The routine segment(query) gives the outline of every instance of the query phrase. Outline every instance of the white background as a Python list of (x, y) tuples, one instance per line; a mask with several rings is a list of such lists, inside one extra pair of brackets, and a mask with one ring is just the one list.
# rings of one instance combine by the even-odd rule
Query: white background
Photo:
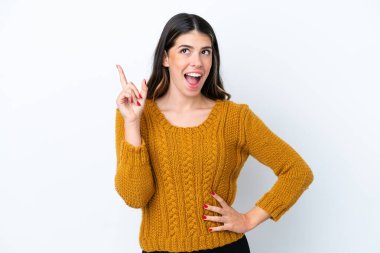
[[(232, 94), (232, 101), (249, 104), (271, 129), (298, 151), (314, 171), (314, 181), (297, 202), (278, 222), (266, 221), (247, 234), (252, 252), (380, 252), (375, 241), (379, 228), (379, 178), (380, 80), (380, 5), (378, 1), (353, 0), (283, 1), (126, 1), (96, 1), (0, 0), (0, 253), (29, 252), (44, 253), (83, 252), (102, 253), (141, 252), (138, 240), (141, 210), (127, 207), (114, 189), (115, 158), (114, 135), (115, 99), (121, 88), (115, 64), (122, 64), (127, 76), (140, 90), (141, 80), (149, 77), (155, 47), (165, 23), (174, 15), (180, 12), (194, 13), (203, 17), (213, 26), (220, 46), (221, 60), (221, 72), (227, 92)], [(238, 193), (233, 207), (242, 213), (250, 210), (254, 204), (274, 183), (276, 178), (271, 170), (250, 157), (239, 177)]]

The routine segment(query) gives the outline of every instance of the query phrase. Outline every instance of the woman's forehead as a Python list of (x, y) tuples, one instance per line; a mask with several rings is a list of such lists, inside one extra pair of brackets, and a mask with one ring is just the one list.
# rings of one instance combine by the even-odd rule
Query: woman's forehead
[(190, 32), (179, 35), (176, 39), (174, 45), (177, 47), (186, 46), (196, 48), (200, 48), (211, 47), (211, 41), (210, 37), (206, 34), (195, 31)]

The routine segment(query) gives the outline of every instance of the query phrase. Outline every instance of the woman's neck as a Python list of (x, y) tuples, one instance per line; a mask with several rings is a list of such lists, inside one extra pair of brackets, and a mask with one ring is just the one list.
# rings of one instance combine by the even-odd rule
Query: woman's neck
[(195, 109), (199, 109), (208, 108), (212, 107), (213, 101), (202, 94), (200, 96), (187, 98), (182, 98), (178, 96), (175, 96), (165, 95), (155, 100), (160, 109), (164, 111), (176, 111), (181, 112), (190, 111)]

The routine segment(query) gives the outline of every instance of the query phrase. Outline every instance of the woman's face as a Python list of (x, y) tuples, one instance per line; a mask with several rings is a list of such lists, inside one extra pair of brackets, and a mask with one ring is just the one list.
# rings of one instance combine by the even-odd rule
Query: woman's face
[[(211, 41), (208, 35), (193, 30), (193, 31), (178, 36), (173, 47), (170, 48), (168, 54), (165, 52), (163, 63), (164, 66), (169, 68), (170, 78), (170, 85), (169, 89), (173, 89), (175, 88), (182, 93), (189, 95), (194, 94), (198, 94), (202, 88), (209, 74), (212, 63), (212, 48)], [(191, 72), (193, 76), (189, 76)]]

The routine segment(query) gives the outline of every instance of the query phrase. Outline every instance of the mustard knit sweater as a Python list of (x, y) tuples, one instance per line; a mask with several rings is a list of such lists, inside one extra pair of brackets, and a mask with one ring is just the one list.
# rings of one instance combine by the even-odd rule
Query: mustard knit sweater
[(273, 170), (278, 180), (255, 204), (270, 213), (272, 220), (277, 221), (297, 200), (313, 181), (313, 174), (308, 165), (293, 148), (269, 129), (247, 104), (239, 104), (229, 100), (217, 100), (206, 120), (198, 126), (190, 127), (173, 126), (165, 117), (153, 100), (146, 99), (140, 125), (142, 141), (141, 146), (134, 146), (124, 140), (124, 119), (117, 107), (115, 121), (117, 165), (115, 179), (115, 187), (117, 192), (128, 206), (135, 208), (142, 208), (142, 221), (140, 227), (139, 242), (142, 249), (146, 251), (168, 251), (177, 252), (194, 251), (219, 247), (234, 242), (241, 238), (244, 234), (227, 231), (208, 232), (208, 227), (220, 226), (224, 224), (201, 219), (203, 215), (220, 215), (203, 208), (204, 203), (216, 206), (221, 206), (209, 193), (215, 190), (231, 207), (236, 195), (237, 179), (242, 168), (249, 155)]

